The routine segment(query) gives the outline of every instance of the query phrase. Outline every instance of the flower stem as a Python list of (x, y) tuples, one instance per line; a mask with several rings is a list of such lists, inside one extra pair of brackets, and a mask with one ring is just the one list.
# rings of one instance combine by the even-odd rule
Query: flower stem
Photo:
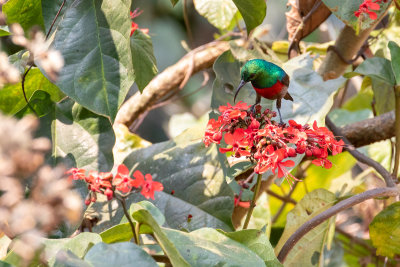
[(249, 222), (253, 212), (255, 206), (256, 198), (259, 192), (261, 186), (262, 174), (258, 174), (257, 179), (257, 181), (255, 189), (251, 203), (250, 207), (247, 214), (243, 227), (243, 229), (247, 229)]
[(139, 245), (140, 243), (139, 237), (139, 233), (135, 227), (133, 223), (126, 207), (126, 205), (125, 198), (123, 197), (119, 198), (117, 198), (120, 202), (122, 206), (124, 213), (129, 222), (133, 235), (135, 243), (135, 244)]

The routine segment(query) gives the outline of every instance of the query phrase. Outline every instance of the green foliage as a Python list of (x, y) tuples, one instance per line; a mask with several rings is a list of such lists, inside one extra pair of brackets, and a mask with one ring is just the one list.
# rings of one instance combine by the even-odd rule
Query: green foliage
[(248, 34), (255, 28), (260, 25), (263, 21), (266, 15), (267, 10), (266, 1), (262, 0), (255, 0), (251, 1), (245, 0), (231, 0), (234, 2), (242, 16), (245, 22)]
[(0, 26), (0, 37), (7, 36), (11, 35), (10, 34), (10, 31), (8, 27), (9, 26)]
[[(41, 6), (43, 15), (44, 25), (44, 29), (47, 33), (49, 31), (52, 23), (62, 4), (64, 0), (41, 0)], [(58, 27), (59, 22), (61, 21), (63, 16), (65, 12), (69, 7), (73, 1), (74, 0), (66, 0), (63, 8), (62, 8), (60, 13), (53, 26), (52, 32), (54, 32)]]
[[(39, 90), (47, 93), (50, 97), (51, 101), (57, 102), (64, 96), (63, 93), (42, 74), (39, 69), (33, 67), (26, 77), (25, 82), (25, 90), (26, 96), (28, 100), (32, 99), (35, 92)], [(21, 83), (15, 84), (9, 84), (4, 86), (0, 91), (0, 110), (5, 114), (14, 115), (19, 112), (27, 106), (26, 102), (23, 95)], [(39, 109), (48, 109), (48, 103), (42, 103), (38, 102), (36, 107)], [(43, 96), (43, 92), (39, 94)]]
[(229, 238), (225, 235), (212, 228), (203, 228), (189, 233), (185, 233), (180, 231), (168, 229), (164, 229), (169, 239), (174, 243), (181, 254), (190, 265), (191, 266), (254, 266), (265, 266), (264, 261), (253, 251), (240, 243)]
[(149, 267), (158, 266), (154, 259), (141, 248), (133, 243), (127, 242), (120, 242), (122, 243), (111, 244), (99, 243), (94, 246), (90, 250), (85, 256), (85, 261), (89, 262), (93, 266), (105, 266), (127, 266), (133, 264), (133, 263), (137, 266)]
[(170, 0), (173, 6), (175, 6), (179, 1), (180, 0)]
[(152, 232), (157, 240), (159, 244), (170, 260), (172, 265), (177, 266), (190, 266), (183, 257), (179, 253), (173, 242), (170, 241), (165, 232), (165, 230), (160, 227), (157, 222), (147, 210), (143, 209), (133, 212), (132, 216), (135, 220), (141, 224), (146, 224), (151, 228)]
[(194, 5), (199, 14), (203, 16), (214, 26), (220, 30), (226, 29), (230, 26), (231, 22), (234, 18), (238, 10), (232, 0), (194, 0)]
[(138, 86), (141, 93), (146, 86), (154, 77), (158, 72), (157, 68), (156, 59), (154, 56), (152, 42), (150, 36), (137, 29), (133, 34), (130, 39), (130, 44), (132, 56), (133, 69), (135, 74), (135, 81)]
[(44, 27), (44, 23), (42, 13), (41, 4), (41, 0), (10, 0), (2, 6), (2, 10), (7, 18), (7, 24), (10, 25), (14, 23), (19, 23), (25, 31), (27, 31), (34, 26), (38, 26), (43, 29)]
[(57, 84), (62, 91), (81, 105), (96, 113), (108, 116), (113, 121), (119, 107), (122, 103), (133, 81), (132, 62), (129, 37), (131, 24), (129, 15), (130, 1), (126, 0), (106, 0), (102, 1), (77, 1), (65, 12), (63, 19), (59, 22), (53, 45), (55, 49), (59, 50), (64, 58), (65, 64), (59, 76)]
[[(355, 11), (359, 10), (359, 6), (364, 0), (322, 0), (325, 5), (330, 9), (333, 14), (341, 20), (347, 25), (352, 27), (356, 30), (363, 30), (368, 28), (372, 26), (376, 20), (369, 19), (369, 16), (359, 16), (362, 18), (361, 27), (359, 27), (359, 19), (354, 14)], [(374, 10), (378, 17), (378, 19), (385, 14), (386, 9), (391, 4), (390, 0), (386, 3), (382, 3), (379, 10)]]
[(113, 165), (113, 161), (112, 148), (115, 142), (115, 138), (110, 121), (106, 118), (98, 115), (88, 110), (71, 100), (66, 100), (55, 105), (54, 111), (48, 116), (52, 121), (53, 155), (57, 163), (62, 158), (64, 162), (71, 166), (75, 166), (89, 170), (109, 171)]
[(374, 218), (369, 227), (370, 231), (370, 236), (373, 244), (377, 249), (377, 255), (385, 256), (393, 258), (394, 254), (400, 255), (400, 202), (396, 202), (391, 205), (382, 211)]
[[(327, 209), (335, 203), (336, 199), (334, 194), (324, 189), (320, 188), (313, 191), (308, 194), (296, 205), (294, 209), (289, 212), (287, 216), (287, 221), (285, 229), (279, 242), (275, 248), (276, 254), (280, 251), (284, 244), (293, 233), (303, 224), (323, 211)], [(301, 238), (289, 253), (285, 261), (285, 266), (317, 266), (323, 258), (322, 255), (328, 232), (329, 224), (329, 219), (320, 224)]]
[(395, 79), (395, 83), (396, 85), (400, 85), (400, 48), (395, 42), (391, 41), (389, 41), (388, 46), (390, 50), (391, 58), (391, 65)]

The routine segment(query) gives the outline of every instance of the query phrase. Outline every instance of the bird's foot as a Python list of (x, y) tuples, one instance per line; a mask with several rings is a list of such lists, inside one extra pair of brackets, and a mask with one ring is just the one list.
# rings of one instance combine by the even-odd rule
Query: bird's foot
[(260, 105), (256, 103), (257, 104), (252, 105), (250, 108), (250, 112), (254, 114), (252, 115), (257, 115), (255, 114), (260, 113), (261, 109), (261, 106)]

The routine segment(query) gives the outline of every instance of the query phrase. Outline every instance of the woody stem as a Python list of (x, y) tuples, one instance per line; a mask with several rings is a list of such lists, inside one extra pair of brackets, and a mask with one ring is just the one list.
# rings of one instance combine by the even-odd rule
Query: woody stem
[(119, 198), (117, 198), (120, 202), (122, 206), (124, 213), (129, 222), (133, 235), (135, 244), (139, 245), (140, 243), (139, 237), (139, 233), (138, 229), (136, 229), (133, 223), (126, 207), (126, 205), (125, 198), (123, 197)]
[(257, 196), (260, 190), (262, 177), (262, 174), (258, 174), (257, 177), (257, 181), (253, 196), (250, 207), (247, 214), (243, 227), (243, 229), (247, 229), (248, 225), (254, 209)]

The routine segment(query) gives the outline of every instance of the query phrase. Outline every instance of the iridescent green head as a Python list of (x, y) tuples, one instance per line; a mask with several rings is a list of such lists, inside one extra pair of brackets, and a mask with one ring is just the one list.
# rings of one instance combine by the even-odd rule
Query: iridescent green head
[(285, 75), (285, 72), (278, 66), (270, 62), (266, 61), (262, 59), (255, 59), (247, 61), (241, 70), (241, 81), (235, 93), (234, 102), (240, 90), (247, 82), (251, 82), (254, 87), (259, 88), (266, 88), (272, 86)]

